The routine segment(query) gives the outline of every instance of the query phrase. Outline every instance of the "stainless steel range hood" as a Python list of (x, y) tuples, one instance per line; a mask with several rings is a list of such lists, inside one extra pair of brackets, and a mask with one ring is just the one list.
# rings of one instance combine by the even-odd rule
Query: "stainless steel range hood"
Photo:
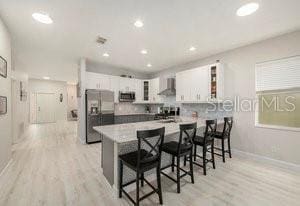
[(175, 82), (175, 78), (168, 78), (167, 81), (167, 88), (162, 91), (159, 93), (157, 94), (160, 95), (171, 96), (176, 95)]

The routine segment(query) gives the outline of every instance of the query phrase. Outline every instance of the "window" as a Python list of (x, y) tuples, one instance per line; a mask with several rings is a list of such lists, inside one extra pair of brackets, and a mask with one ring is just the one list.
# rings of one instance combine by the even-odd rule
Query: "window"
[(300, 56), (288, 58), (256, 64), (256, 91), (258, 102), (256, 116), (256, 125), (261, 126), (275, 128), (280, 128), (296, 130), (300, 130)]
[(259, 105), (258, 108), (258, 123), (264, 125), (270, 125), (287, 127), (300, 128), (300, 91), (277, 91), (270, 93), (271, 92), (266, 92), (258, 94)]

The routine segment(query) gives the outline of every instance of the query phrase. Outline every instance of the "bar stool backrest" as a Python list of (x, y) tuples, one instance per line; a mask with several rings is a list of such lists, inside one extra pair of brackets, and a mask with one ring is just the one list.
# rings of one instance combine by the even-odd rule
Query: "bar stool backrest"
[(193, 147), (193, 139), (195, 138), (196, 134), (197, 127), (197, 123), (193, 123), (189, 124), (181, 124), (180, 127), (180, 135), (179, 142), (177, 150), (178, 155), (179, 154), (181, 150), (187, 150)]
[(215, 133), (217, 128), (217, 119), (213, 119), (215, 120), (206, 120), (206, 125), (204, 135), (204, 143), (205, 143), (210, 140), (213, 139)]
[(224, 120), (223, 136), (224, 137), (230, 138), (230, 135), (233, 124), (233, 117), (225, 117)]
[[(156, 129), (150, 130), (137, 131), (138, 145), (138, 152), (137, 167), (140, 167), (140, 164), (149, 163), (156, 163), (154, 162), (160, 163), (161, 156), (162, 150), (162, 145), (164, 141), (165, 127), (164, 127)], [(140, 151), (144, 150), (148, 153), (145, 154)], [(145, 146), (142, 148), (143, 144)]]

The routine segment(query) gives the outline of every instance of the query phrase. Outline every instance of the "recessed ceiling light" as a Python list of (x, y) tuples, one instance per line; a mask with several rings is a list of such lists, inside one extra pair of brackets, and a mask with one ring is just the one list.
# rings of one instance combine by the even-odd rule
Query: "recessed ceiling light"
[(51, 78), (47, 76), (44, 76), (43, 79), (48, 80)]
[(143, 54), (147, 54), (147, 50), (143, 49), (145, 50), (141, 50), (142, 55)]
[(35, 20), (41, 23), (48, 24), (52, 24), (53, 22), (53, 21), (49, 15), (48, 14), (38, 13), (33, 13), (32, 16)]
[(251, 14), (258, 10), (259, 6), (259, 4), (257, 3), (249, 3), (245, 5), (244, 5), (237, 10), (236, 15), (239, 16), (246, 16)]
[(195, 51), (196, 49), (196, 48), (192, 46), (192, 47), (189, 48), (190, 51)]
[(138, 26), (138, 28), (143, 27), (144, 24), (143, 23), (141, 20), (136, 20), (134, 24), (137, 28)]
[(103, 57), (109, 57), (109, 54), (107, 53), (103, 53)]
[(149, 63), (148, 62), (147, 67), (151, 67), (153, 66)]

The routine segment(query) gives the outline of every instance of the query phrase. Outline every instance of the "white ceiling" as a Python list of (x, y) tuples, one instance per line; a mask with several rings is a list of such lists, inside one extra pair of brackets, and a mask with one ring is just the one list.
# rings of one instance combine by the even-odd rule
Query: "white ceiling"
[[(38, 75), (42, 75), (47, 71), (49, 73), (53, 72), (58, 74), (63, 71), (66, 76), (69, 70), (77, 69), (76, 63), (80, 57), (85, 57), (94, 62), (100, 62), (147, 73), (153, 73), (175, 65), (182, 64), (213, 54), (300, 29), (300, 0), (294, 0), (201, 0), (73, 0), (0, 0), (0, 14), (12, 34), (14, 53), (18, 70), (32, 70)], [(252, 15), (244, 17), (236, 17), (236, 11), (240, 6), (252, 1), (260, 3), (260, 9)], [(55, 22), (51, 25), (41, 24), (32, 19), (31, 14), (38, 11), (47, 12)], [(108, 39), (107, 43), (102, 46), (96, 45), (95, 40), (98, 35)], [(136, 19), (141, 19), (144, 23), (144, 28), (136, 28), (133, 24)], [(148, 55), (140, 55), (140, 49), (148, 49)], [(194, 46), (198, 49), (194, 53), (188, 50), (190, 46)], [(103, 52), (108, 52), (111, 56), (107, 58), (102, 57)], [(151, 63), (154, 67), (150, 68), (146, 67), (147, 63)]]

